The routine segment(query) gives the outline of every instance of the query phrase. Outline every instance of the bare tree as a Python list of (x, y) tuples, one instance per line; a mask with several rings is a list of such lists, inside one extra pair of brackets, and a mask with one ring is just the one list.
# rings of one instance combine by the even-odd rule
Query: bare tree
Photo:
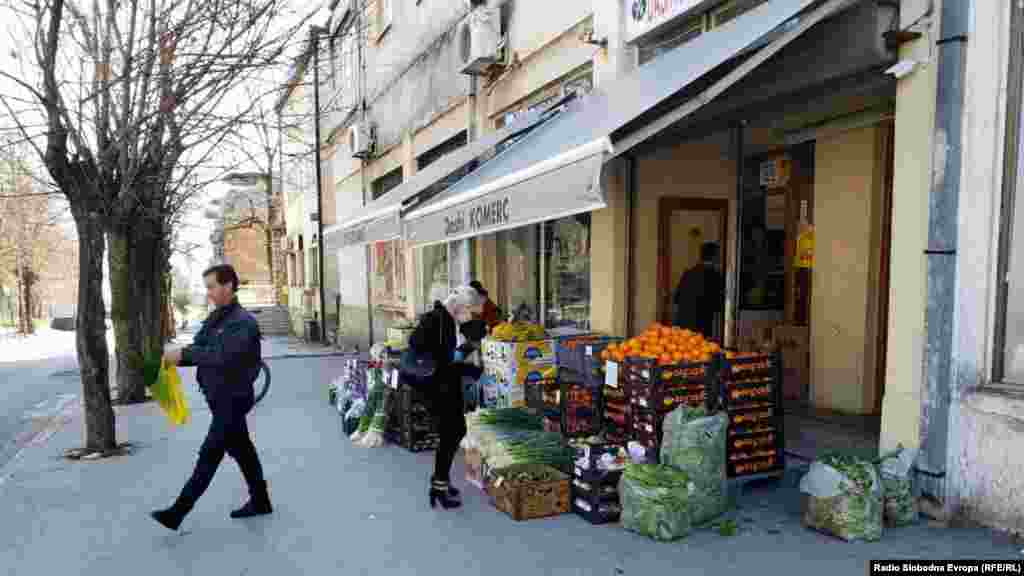
[(14, 285), (17, 305), (17, 331), (25, 335), (34, 333), (34, 319), (41, 317), (44, 288), (39, 282), (50, 275), (51, 269), (47, 266), (62, 247), (60, 234), (57, 228), (59, 207), (55, 206), (50, 196), (36, 191), (32, 165), (17, 155), (17, 147), (0, 145), (0, 285)]
[(170, 234), (174, 216), (187, 201), (197, 177), (215, 179), (209, 160), (252, 103), (233, 97), (254, 71), (277, 65), (294, 31), (278, 25), (286, 7), (284, 0), (93, 0), (85, 5), (75, 0), (6, 0), (24, 30), (20, 42), (21, 72), (0, 71), (0, 75), (20, 87), (20, 94), (0, 96), (0, 106), (42, 159), (55, 187), (68, 199), (79, 237), (80, 275), (77, 328), (77, 345), (86, 414), (85, 450), (106, 453), (116, 448), (102, 294), (102, 266), (108, 241), (112, 296), (112, 317), (117, 338), (118, 398), (129, 403), (145, 399), (144, 366), (162, 353), (168, 305)]

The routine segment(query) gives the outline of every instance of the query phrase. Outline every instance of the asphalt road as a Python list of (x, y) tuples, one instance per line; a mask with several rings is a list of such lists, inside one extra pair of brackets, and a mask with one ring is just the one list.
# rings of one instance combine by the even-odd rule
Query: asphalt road
[(67, 403), (79, 400), (81, 389), (73, 333), (42, 330), (29, 338), (16, 338), (6, 334), (0, 336), (0, 468), (9, 462), (27, 441), (48, 425)]

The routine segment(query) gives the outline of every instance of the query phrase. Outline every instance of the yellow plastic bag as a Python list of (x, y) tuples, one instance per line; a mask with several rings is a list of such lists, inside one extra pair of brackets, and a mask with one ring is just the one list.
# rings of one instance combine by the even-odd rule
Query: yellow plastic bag
[(190, 409), (184, 395), (179, 374), (176, 367), (163, 361), (157, 382), (152, 388), (153, 397), (167, 416), (173, 426), (187, 424), (190, 420)]

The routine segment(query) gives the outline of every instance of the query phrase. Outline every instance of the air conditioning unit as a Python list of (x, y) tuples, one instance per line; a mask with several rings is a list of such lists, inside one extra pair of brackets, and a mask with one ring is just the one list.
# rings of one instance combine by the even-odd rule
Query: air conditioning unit
[(482, 75), (498, 62), (501, 45), (501, 32), (500, 13), (499, 9), (485, 6), (480, 6), (473, 9), (467, 16), (459, 28), (458, 33), (458, 39), (461, 73), (471, 75)]
[(373, 128), (367, 124), (362, 122), (357, 122), (349, 127), (349, 147), (354, 158), (368, 158), (373, 154), (375, 142)]

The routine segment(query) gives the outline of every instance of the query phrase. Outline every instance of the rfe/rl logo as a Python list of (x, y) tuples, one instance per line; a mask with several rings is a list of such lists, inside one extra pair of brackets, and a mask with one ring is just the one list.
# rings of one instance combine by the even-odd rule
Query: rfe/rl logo
[(643, 19), (646, 14), (647, 10), (647, 0), (633, 0), (631, 11), (632, 16), (635, 22), (639, 22)]

